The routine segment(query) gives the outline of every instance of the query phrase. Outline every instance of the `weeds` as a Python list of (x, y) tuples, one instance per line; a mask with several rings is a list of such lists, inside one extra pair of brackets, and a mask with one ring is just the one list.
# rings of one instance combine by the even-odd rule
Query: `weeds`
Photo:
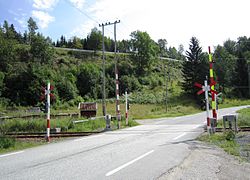
[(12, 147), (16, 146), (15, 145), (16, 140), (13, 138), (9, 138), (2, 136), (0, 136), (0, 149), (6, 149)]
[(203, 135), (198, 138), (198, 140), (207, 142), (215, 145), (220, 147), (230, 154), (233, 155), (238, 156), (240, 155), (239, 150), (239, 146), (236, 142), (235, 139), (235, 135), (233, 131), (227, 131), (225, 132), (220, 134), (218, 133), (211, 135)]

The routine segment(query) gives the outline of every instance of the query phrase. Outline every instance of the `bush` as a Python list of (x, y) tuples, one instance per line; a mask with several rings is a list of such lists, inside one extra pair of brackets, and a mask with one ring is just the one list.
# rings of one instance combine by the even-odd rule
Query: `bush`
[(12, 147), (16, 146), (15, 145), (15, 141), (16, 143), (15, 139), (11, 138), (6, 138), (8, 137), (1, 136), (0, 139), (0, 149), (6, 149)]
[(225, 139), (228, 141), (233, 141), (235, 139), (235, 135), (233, 131), (231, 129), (230, 131), (226, 131), (224, 134)]
[(125, 75), (121, 77), (120, 80), (120, 90), (121, 92), (125, 92), (125, 91), (127, 88), (129, 92), (136, 91), (141, 89), (141, 85), (136, 77), (132, 75), (132, 76)]

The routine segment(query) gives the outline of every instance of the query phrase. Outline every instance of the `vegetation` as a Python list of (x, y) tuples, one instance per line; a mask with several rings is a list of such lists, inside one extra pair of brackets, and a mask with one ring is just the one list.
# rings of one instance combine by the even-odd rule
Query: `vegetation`
[[(249, 139), (247, 138), (249, 135), (249, 133), (248, 132), (244, 133), (239, 133), (235, 134), (232, 130), (229, 130), (223, 133), (218, 133), (211, 135), (206, 134), (199, 137), (198, 140), (199, 140), (211, 143), (222, 148), (227, 152), (230, 154), (237, 156), (243, 155), (241, 151), (244, 151), (249, 153), (250, 149), (249, 148)], [(245, 108), (238, 111), (239, 115), (238, 119), (238, 123), (237, 121), (239, 127), (250, 126), (250, 110), (249, 108)], [(244, 138), (245, 136), (247, 140), (245, 140), (242, 142), (241, 143), (241, 138)], [(222, 121), (219, 121), (218, 125), (221, 126), (222, 126)]]
[[(250, 109), (248, 108), (244, 108), (246, 109), (242, 109), (238, 111), (239, 115), (238, 114), (237, 125), (239, 127), (249, 127), (250, 125)], [(219, 120), (217, 126), (219, 127), (223, 127), (223, 120), (221, 120), (223, 119)], [(228, 125), (227, 126), (228, 128)]]
[[(101, 66), (102, 62), (101, 53), (97, 50), (101, 50), (102, 34), (97, 28), (92, 29), (89, 35), (85, 38), (74, 37), (68, 40), (62, 35), (58, 42), (53, 42), (49, 37), (45, 37), (38, 32), (38, 28), (35, 21), (31, 17), (28, 21), (28, 29), (23, 34), (16, 31), (13, 24), (9, 25), (6, 20), (0, 28), (0, 110), (1, 116), (9, 113), (9, 109), (18, 109), (12, 113), (18, 114), (19, 109), (26, 109), (32, 106), (38, 106), (44, 109), (44, 103), (39, 99), (42, 95), (42, 86), (44, 88), (48, 79), (54, 87), (53, 93), (56, 96), (52, 103), (52, 112), (59, 112), (63, 110), (67, 111), (77, 106), (79, 102), (90, 101), (94, 101), (101, 102), (102, 94), (101, 90), (102, 74)], [(117, 42), (119, 52), (118, 55), (118, 64), (120, 83), (120, 97), (127, 90), (130, 94), (129, 98), (130, 102), (134, 108), (131, 111), (131, 117), (136, 118), (144, 118), (168, 116), (182, 115), (199, 111), (197, 104), (201, 104), (199, 98), (195, 98), (196, 89), (192, 86), (195, 81), (202, 83), (208, 71), (208, 55), (202, 51), (197, 38), (192, 37), (190, 43), (190, 47), (185, 56), (183, 55), (184, 51), (182, 44), (178, 48), (172, 47), (168, 47), (166, 39), (160, 39), (156, 42), (151, 38), (149, 34), (138, 30), (131, 33), (131, 39)], [(217, 46), (214, 53), (215, 65), (215, 69), (217, 80), (225, 97), (244, 98), (248, 97), (247, 59), (249, 58), (249, 38), (244, 37), (240, 37), (237, 42), (229, 40), (226, 41), (223, 46)], [(106, 80), (106, 96), (108, 102), (113, 103), (115, 95), (114, 70), (114, 55), (106, 52), (106, 72), (105, 76)], [(105, 47), (107, 51), (114, 51), (114, 42), (112, 39), (105, 37)], [(59, 49), (54, 47), (65, 47), (69, 48), (93, 50), (90, 54), (82, 51)], [(172, 61), (159, 58), (159, 56), (167, 58), (177, 59), (180, 61)], [(146, 111), (144, 112), (136, 112), (138, 108)], [(108, 113), (115, 114), (113, 110)], [(18, 129), (22, 130), (22, 124)], [(202, 99), (203, 95), (199, 97)]]
[(213, 144), (222, 148), (227, 152), (230, 154), (237, 156), (239, 156), (239, 146), (235, 140), (235, 136), (233, 132), (232, 131), (228, 131), (220, 134), (218, 133), (211, 135), (202, 135), (202, 136), (198, 138), (198, 140), (207, 142)]
[(246, 108), (238, 111), (239, 115), (238, 120), (238, 126), (243, 127), (245, 126), (248, 127), (250, 126), (250, 109), (248, 108)]
[(20, 150), (33, 147), (44, 144), (46, 143), (44, 141), (34, 140), (25, 141), (18, 139), (8, 138), (4, 137), (0, 137), (0, 154), (2, 153), (6, 153), (8, 152)]

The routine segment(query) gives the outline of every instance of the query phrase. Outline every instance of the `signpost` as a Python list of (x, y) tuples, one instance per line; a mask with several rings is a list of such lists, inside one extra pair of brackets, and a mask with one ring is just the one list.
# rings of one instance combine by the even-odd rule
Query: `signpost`
[(211, 91), (211, 93), (217, 94), (218, 93), (210, 88), (217, 83), (215, 81), (211, 84), (209, 85), (207, 84), (207, 80), (205, 80), (204, 83), (204, 85), (198, 84), (200, 83), (195, 83), (195, 86), (201, 88), (201, 90), (197, 92), (197, 95), (199, 95), (205, 92), (206, 107), (207, 121), (207, 130), (210, 134), (211, 130), (211, 128), (215, 128), (210, 126), (213, 125), (213, 122), (212, 124), (210, 120), (209, 109), (209, 103), (208, 92)]
[[(209, 53), (209, 67), (210, 81), (210, 85), (207, 85), (207, 80), (204, 81), (204, 86), (198, 83), (195, 83), (195, 86), (203, 89), (197, 92), (198, 95), (203, 94), (201, 93), (205, 92), (206, 105), (207, 117), (207, 129), (209, 133), (213, 133), (215, 132), (215, 128), (217, 124), (217, 111), (216, 113), (217, 108), (216, 103), (216, 98), (221, 94), (217, 95), (218, 94), (215, 90), (215, 87), (216, 83), (214, 80), (213, 63), (211, 51), (210, 46), (208, 47)], [(209, 104), (208, 91), (212, 92), (211, 93), (212, 99), (212, 113), (213, 117), (211, 119), (209, 116)]]

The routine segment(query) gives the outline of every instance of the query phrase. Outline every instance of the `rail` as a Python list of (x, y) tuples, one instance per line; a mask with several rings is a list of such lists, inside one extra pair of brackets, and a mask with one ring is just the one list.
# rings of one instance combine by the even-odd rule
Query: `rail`
[[(72, 137), (87, 136), (100, 133), (104, 131), (95, 131), (93, 132), (58, 132), (60, 133), (51, 132), (50, 137), (53, 138), (68, 137)], [(34, 132), (30, 133), (26, 132), (21, 132), (23, 133), (6, 133), (5, 135), (6, 137), (17, 138), (44, 138), (46, 136), (46, 132)]]

